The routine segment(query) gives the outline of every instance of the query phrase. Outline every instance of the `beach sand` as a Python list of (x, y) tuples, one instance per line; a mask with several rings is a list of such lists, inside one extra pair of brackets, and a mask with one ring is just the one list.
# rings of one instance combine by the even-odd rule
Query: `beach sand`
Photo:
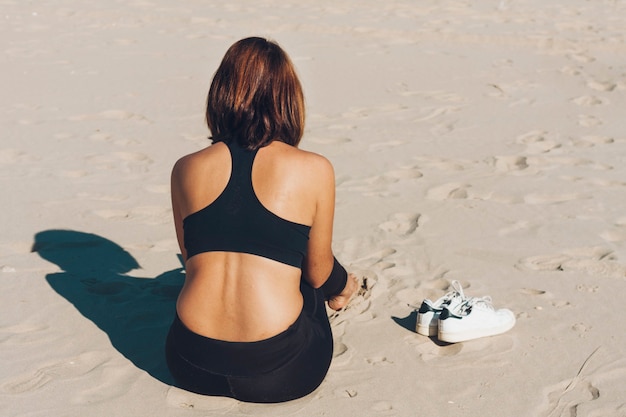
[[(435, 1), (247, 1), (237, 2), (141, 0), (101, 2), (62, 1), (8, 2), (1, 9), (0, 183), (3, 197), (0, 242), (0, 415), (5, 416), (464, 416), (626, 416), (626, 327), (622, 316), (626, 294), (626, 4), (625, 0)], [(367, 285), (346, 311), (331, 315), (336, 353), (327, 379), (311, 396), (285, 404), (258, 405), (196, 395), (172, 387), (161, 352), (183, 276), (169, 206), (169, 172), (176, 158), (208, 145), (203, 117), (206, 91), (225, 50), (235, 41), (253, 34), (276, 39), (294, 59), (307, 96), (308, 120), (302, 148), (323, 154), (333, 162), (338, 180), (334, 247), (337, 257)], [(469, 296), (491, 295), (496, 308), (509, 307), (517, 317), (516, 326), (506, 334), (450, 345), (415, 333), (415, 304), (444, 294), (452, 280), (460, 280)]]

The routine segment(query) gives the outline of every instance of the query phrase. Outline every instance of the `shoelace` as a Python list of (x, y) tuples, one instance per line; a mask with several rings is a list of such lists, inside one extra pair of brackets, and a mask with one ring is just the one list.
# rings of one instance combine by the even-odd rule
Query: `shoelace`
[(469, 314), (474, 306), (479, 306), (486, 309), (494, 310), (491, 297), (487, 295), (482, 297), (472, 297), (468, 299), (459, 306), (457, 313), (461, 315), (465, 315)]
[[(444, 305), (449, 304), (453, 299), (458, 298), (464, 301), (468, 298), (464, 294), (462, 286), (458, 280), (453, 280), (449, 286), (453, 289), (447, 293), (443, 296), (444, 300)], [(410, 304), (406, 304), (410, 307), (417, 310), (421, 307)]]
[(455, 280), (451, 282), (452, 291), (446, 293), (444, 297), (449, 300), (456, 298), (466, 299), (461, 285), (459, 281)]

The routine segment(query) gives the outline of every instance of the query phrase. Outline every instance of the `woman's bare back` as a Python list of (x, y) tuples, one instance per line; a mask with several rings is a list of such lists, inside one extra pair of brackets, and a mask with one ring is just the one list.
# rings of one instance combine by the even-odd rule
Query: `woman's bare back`
[[(231, 341), (252, 341), (265, 339), (283, 331), (296, 320), (302, 308), (302, 297), (299, 288), (302, 272), (299, 268), (257, 255), (232, 252), (206, 252), (197, 254), (186, 261), (186, 280), (177, 304), (178, 317), (194, 332), (215, 339)], [(306, 256), (315, 258), (305, 274), (315, 287), (324, 283), (323, 270), (328, 268), (315, 251), (326, 244), (324, 231), (332, 233), (332, 212), (330, 226), (324, 223), (328, 216), (324, 211), (325, 199), (331, 199), (334, 206), (334, 181), (330, 165), (324, 158), (280, 142), (275, 142), (259, 150), (252, 168), (252, 184), (255, 195), (265, 208), (279, 217), (288, 221), (310, 226), (313, 251)], [(214, 202), (225, 188), (231, 175), (231, 157), (226, 144), (219, 143), (181, 159), (175, 166), (172, 176), (172, 196), (177, 233), (182, 247), (182, 219), (200, 210)], [(320, 276), (318, 285), (315, 274)], [(328, 241), (328, 252), (332, 255)], [(330, 176), (330, 181), (323, 179)]]

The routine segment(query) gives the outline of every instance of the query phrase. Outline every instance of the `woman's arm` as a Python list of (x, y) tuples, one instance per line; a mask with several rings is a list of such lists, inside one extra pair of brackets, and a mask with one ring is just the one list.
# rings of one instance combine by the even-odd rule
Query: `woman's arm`
[(332, 238), (335, 201), (335, 180), (333, 168), (329, 161), (317, 155), (315, 178), (315, 191), (317, 196), (315, 213), (310, 232), (307, 255), (304, 264), (304, 278), (315, 288), (322, 288), (330, 307), (337, 310), (345, 306), (357, 287), (356, 279), (351, 273), (350, 276), (332, 254)]
[(303, 272), (304, 278), (315, 288), (319, 288), (324, 284), (331, 273), (334, 263), (334, 257), (332, 251), (332, 239), (335, 199), (335, 181), (333, 168), (328, 160), (318, 155), (314, 155), (314, 159), (310, 165), (311, 171), (308, 176), (315, 179), (308, 182), (312, 192), (315, 196), (315, 211), (309, 235), (307, 254), (304, 261)]

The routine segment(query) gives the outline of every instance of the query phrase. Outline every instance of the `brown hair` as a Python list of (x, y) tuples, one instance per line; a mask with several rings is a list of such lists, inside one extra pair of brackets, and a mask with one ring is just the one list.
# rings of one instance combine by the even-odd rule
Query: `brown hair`
[(256, 149), (278, 140), (297, 147), (303, 134), (305, 114), (304, 99), (302, 89), (294, 67), (286, 53), (274, 42), (259, 37), (250, 37), (237, 42), (229, 48), (215, 74), (208, 94), (206, 116), (207, 123), (212, 135), (213, 143), (235, 140), (248, 149)]

